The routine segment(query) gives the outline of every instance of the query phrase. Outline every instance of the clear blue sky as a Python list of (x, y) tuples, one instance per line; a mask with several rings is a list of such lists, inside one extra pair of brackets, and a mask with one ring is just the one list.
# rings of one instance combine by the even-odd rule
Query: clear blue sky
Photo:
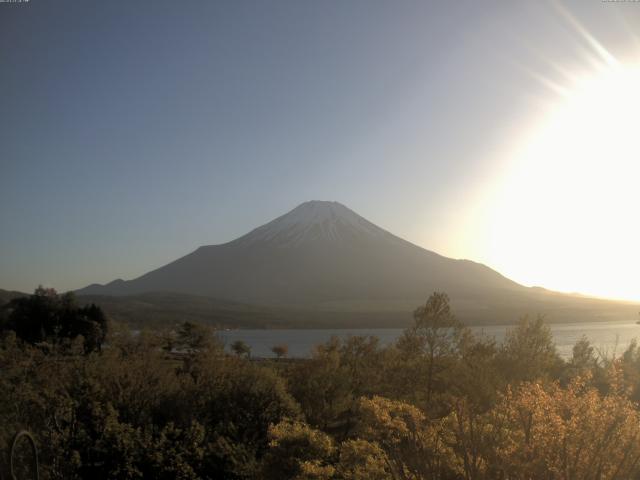
[[(513, 132), (528, 122), (537, 99), (546, 89), (530, 72), (549, 72), (548, 58), (560, 63), (573, 59), (583, 46), (551, 2), (463, 1), (143, 1), (31, 0), (27, 3), (0, 4), (0, 288), (31, 291), (39, 282), (62, 290), (139, 275), (204, 245), (226, 242), (310, 199), (337, 200), (381, 226), (423, 246), (447, 255), (486, 260), (459, 232), (471, 232), (473, 201), (504, 167), (503, 147)], [(562, 4), (612, 49), (623, 51), (626, 40), (620, 25), (636, 29), (640, 4), (615, 5), (593, 0)]]

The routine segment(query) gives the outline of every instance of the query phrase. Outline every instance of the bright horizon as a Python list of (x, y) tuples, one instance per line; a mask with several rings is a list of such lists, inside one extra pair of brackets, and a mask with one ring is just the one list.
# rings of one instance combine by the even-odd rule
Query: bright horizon
[(554, 67), (547, 73), (531, 72), (549, 91), (540, 97), (542, 110), (506, 150), (507, 166), (487, 193), (485, 243), (477, 251), (478, 258), (510, 278), (528, 286), (542, 286), (548, 289), (612, 299), (640, 300), (637, 273), (640, 269), (640, 224), (632, 219), (637, 218), (637, 181), (640, 177), (640, 145), (632, 130), (637, 121), (640, 108), (640, 37), (627, 32), (632, 47), (624, 59), (617, 58), (568, 10), (556, 3), (556, 11), (583, 44), (583, 54), (573, 62), (568, 62), (562, 67), (547, 59)]
[(407, 3), (398, 9), (384, 2), (301, 4), (282, 2), (273, 7), (154, 2), (153, 7), (112, 2), (91, 7), (69, 0), (52, 4), (33, 0), (27, 3), (0, 4), (0, 36), (5, 88), (0, 89), (0, 223), (0, 289), (31, 291), (40, 283), (64, 290), (136, 277), (205, 245), (227, 242), (311, 199), (336, 200), (393, 234), (443, 255), (481, 262), (520, 284), (607, 298), (640, 301), (640, 225), (637, 220), (637, 182), (640, 177), (640, 145), (633, 134), (640, 107), (640, 6), (631, 2), (554, 2), (515, 6), (501, 2)]

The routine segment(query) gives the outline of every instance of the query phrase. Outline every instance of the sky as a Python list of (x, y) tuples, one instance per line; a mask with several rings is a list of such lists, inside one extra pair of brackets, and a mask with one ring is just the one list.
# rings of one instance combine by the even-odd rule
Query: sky
[(205, 245), (225, 243), (311, 199), (339, 201), (386, 230), (443, 255), (482, 262), (520, 283), (599, 296), (640, 300), (640, 230), (637, 217), (640, 146), (634, 142), (640, 96), (635, 87), (640, 65), (640, 3), (632, 2), (376, 1), (140, 1), (33, 0), (0, 5), (0, 288), (31, 292), (40, 283), (63, 291), (120, 278), (131, 279)]

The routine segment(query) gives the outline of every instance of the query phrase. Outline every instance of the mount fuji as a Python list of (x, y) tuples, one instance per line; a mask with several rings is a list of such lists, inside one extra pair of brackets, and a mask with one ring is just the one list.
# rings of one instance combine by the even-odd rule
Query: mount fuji
[[(221, 245), (203, 246), (175, 261), (129, 281), (117, 280), (105, 285), (91, 285), (75, 293), (86, 296), (128, 296), (163, 292), (167, 294), (183, 294), (243, 304), (295, 309), (299, 311), (334, 312), (385, 315), (389, 318), (411, 318), (408, 314), (434, 291), (447, 291), (458, 316), (470, 323), (511, 323), (525, 313), (551, 313), (552, 320), (566, 320), (567, 304), (583, 312), (593, 310), (591, 302), (600, 302), (610, 306), (613, 302), (571, 296), (519, 285), (484, 265), (467, 260), (458, 260), (445, 257), (404, 240), (373, 224), (338, 202), (310, 201), (232, 241)], [(562, 316), (554, 318), (553, 312), (562, 312)], [(600, 314), (602, 320), (607, 318), (607, 312)]]

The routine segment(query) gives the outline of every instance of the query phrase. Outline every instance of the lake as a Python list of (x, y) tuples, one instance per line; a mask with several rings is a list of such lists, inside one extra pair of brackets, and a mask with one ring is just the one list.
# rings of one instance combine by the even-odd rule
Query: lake
[[(219, 338), (228, 346), (236, 340), (241, 340), (250, 345), (253, 357), (275, 357), (271, 350), (274, 345), (285, 344), (289, 347), (289, 357), (308, 358), (314, 346), (327, 341), (333, 336), (344, 338), (351, 336), (377, 336), (383, 345), (392, 344), (402, 333), (404, 329), (283, 329), (279, 330), (227, 330), (218, 332)], [(563, 358), (570, 358), (574, 344), (584, 335), (598, 351), (609, 355), (614, 354), (619, 355), (624, 351), (634, 338), (640, 338), (640, 325), (627, 322), (603, 322), (601, 323), (569, 323), (549, 325), (559, 352)], [(514, 326), (497, 325), (494, 326), (471, 327), (471, 331), (493, 337), (499, 342), (503, 340), (508, 329)]]

